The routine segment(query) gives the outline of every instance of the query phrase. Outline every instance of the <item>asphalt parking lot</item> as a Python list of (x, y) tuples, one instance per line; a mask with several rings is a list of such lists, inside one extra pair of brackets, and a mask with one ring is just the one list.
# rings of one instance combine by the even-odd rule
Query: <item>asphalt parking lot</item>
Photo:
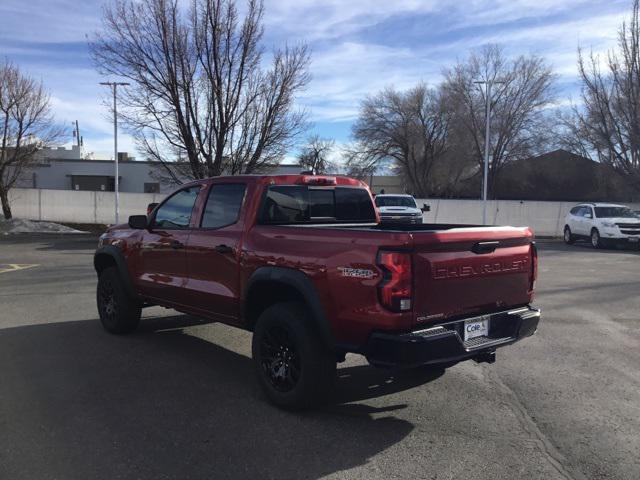
[(536, 304), (544, 310), (538, 335), (500, 351), (495, 365), (462, 363), (444, 372), (432, 371), (395, 372), (369, 368), (361, 358), (352, 355), (341, 365), (334, 402), (322, 410), (300, 414), (283, 412), (267, 405), (252, 376), (249, 334), (226, 326), (202, 324), (199, 320), (156, 307), (145, 310), (140, 330), (131, 336), (117, 337), (104, 333), (97, 320), (94, 295), (96, 280), (91, 264), (96, 237), (19, 235), (0, 238), (0, 479), (127, 479), (131, 478), (362, 479), (422, 478), (429, 479), (639, 479), (640, 470), (640, 251), (595, 250), (579, 245), (569, 247), (557, 241), (540, 241), (540, 271)]

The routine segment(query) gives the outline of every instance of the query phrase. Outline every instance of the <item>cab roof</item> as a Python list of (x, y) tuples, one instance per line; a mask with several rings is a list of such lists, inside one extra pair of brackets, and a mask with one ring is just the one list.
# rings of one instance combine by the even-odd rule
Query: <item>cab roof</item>
[(228, 183), (235, 182), (268, 184), (281, 185), (302, 185), (335, 186), (348, 186), (364, 188), (368, 188), (367, 184), (360, 180), (345, 176), (329, 175), (304, 175), (296, 174), (264, 175), (242, 174), (240, 175), (234, 175), (211, 177), (203, 179), (195, 180), (184, 185), (184, 186), (200, 184), (219, 183)]

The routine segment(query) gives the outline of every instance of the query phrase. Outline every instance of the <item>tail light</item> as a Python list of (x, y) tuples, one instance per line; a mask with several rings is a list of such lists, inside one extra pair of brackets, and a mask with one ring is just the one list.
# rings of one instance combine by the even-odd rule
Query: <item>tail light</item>
[(390, 310), (397, 312), (409, 311), (412, 307), (412, 275), (411, 254), (404, 252), (380, 251), (378, 255), (378, 265), (383, 271), (383, 278), (378, 287), (379, 293), (379, 298), (382, 305)]
[(312, 185), (325, 186), (329, 186), (336, 185), (337, 183), (336, 177), (332, 176), (310, 176), (306, 175), (301, 177), (301, 184)]
[(535, 284), (537, 279), (538, 269), (538, 254), (537, 247), (535, 242), (531, 242), (531, 256), (532, 264), (531, 266), (530, 289), (532, 292), (535, 288)]

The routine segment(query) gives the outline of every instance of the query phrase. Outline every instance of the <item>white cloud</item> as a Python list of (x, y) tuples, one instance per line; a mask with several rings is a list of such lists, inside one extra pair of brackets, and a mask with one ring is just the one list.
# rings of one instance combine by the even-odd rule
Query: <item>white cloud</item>
[[(92, 69), (59, 69), (48, 66), (32, 69), (34, 74), (42, 77), (48, 89), (52, 92), (51, 99), (51, 105), (56, 121), (68, 129), (68, 142), (72, 142), (71, 131), (71, 124), (78, 119), (81, 134), (84, 138), (85, 150), (95, 152), (97, 158), (113, 158), (113, 126), (110, 108), (111, 99), (105, 87), (99, 85), (100, 77)], [(135, 145), (132, 138), (120, 127), (118, 137), (119, 151), (127, 151), (133, 154)], [(107, 106), (104, 101), (109, 102)]]
[[(313, 53), (311, 68), (312, 82), (299, 97), (299, 105), (310, 109), (315, 122), (350, 122), (357, 117), (360, 103), (367, 94), (373, 94), (390, 85), (400, 89), (408, 88), (421, 81), (432, 84), (441, 80), (441, 70), (468, 54), (469, 49), (491, 42), (504, 44), (509, 54), (534, 53), (544, 56), (551, 62), (565, 87), (576, 83), (576, 54), (578, 45), (601, 53), (615, 44), (617, 28), (630, 9), (630, 0), (467, 0), (463, 1), (441, 0), (266, 0), (265, 19), (267, 32), (282, 42), (308, 41)], [(101, 0), (0, 0), (0, 50), (20, 63), (25, 70), (43, 80), (52, 93), (52, 106), (61, 123), (79, 119), (87, 148), (111, 156), (112, 129), (107, 110), (100, 102), (105, 90), (97, 85), (101, 79), (92, 68), (86, 50), (82, 48), (85, 36), (100, 28)], [(133, 150), (133, 141), (123, 132), (120, 136), (121, 150)], [(46, 59), (47, 52), (54, 54), (57, 63)], [(424, 31), (419, 30), (424, 19)]]
[[(314, 121), (350, 121), (357, 117), (360, 102), (368, 94), (374, 93), (389, 85), (403, 90), (421, 81), (434, 84), (441, 79), (441, 71), (459, 59), (465, 57), (471, 49), (487, 43), (499, 43), (505, 46), (509, 55), (534, 53), (545, 57), (565, 84), (572, 79), (577, 80), (577, 45), (603, 52), (615, 45), (618, 26), (627, 14), (626, 10), (606, 14), (594, 13), (589, 17), (586, 7), (589, 2), (578, 0), (563, 2), (547, 0), (504, 1), (492, 2), (490, 8), (487, 1), (464, 3), (465, 14), (458, 21), (452, 20), (451, 28), (470, 28), (457, 38), (433, 42), (414, 41), (395, 47), (378, 44), (334, 40), (322, 50), (314, 52), (311, 68), (313, 79), (311, 85), (300, 97), (300, 103), (311, 109)], [(359, 1), (349, 5), (345, 18), (350, 19), (349, 28), (338, 21), (334, 11), (318, 26), (314, 26), (312, 33), (320, 35), (324, 28), (328, 33), (345, 35), (351, 26), (364, 23), (375, 15), (389, 15), (389, 8), (396, 8), (396, 13), (419, 8), (433, 9), (433, 2), (424, 7), (409, 1), (398, 5), (391, 1), (379, 9), (372, 9), (370, 3)], [(553, 14), (579, 8), (584, 18), (578, 19), (567, 16), (529, 23), (525, 26), (501, 25), (489, 33), (474, 33), (473, 26), (512, 21), (544, 14)], [(303, 1), (293, 9), (295, 18), (297, 10), (309, 5)], [(329, 7), (337, 7), (335, 2), (327, 2)], [(365, 20), (359, 21), (358, 14)], [(304, 27), (311, 22), (303, 22)]]
[(85, 40), (85, 36), (100, 27), (101, 2), (96, 1), (54, 0), (2, 0), (0, 20), (0, 38), (31, 42), (53, 43), (58, 42), (81, 42)]
[(307, 41), (339, 37), (368, 26), (374, 25), (381, 20), (392, 15), (426, 13), (435, 9), (438, 4), (437, 0), (394, 0), (390, 1), (370, 0), (325, 0), (321, 2), (314, 0), (272, 0), (266, 2), (266, 10), (265, 21), (268, 28), (277, 28), (290, 35), (303, 37)]
[(403, 89), (413, 86), (421, 81), (434, 82), (438, 80), (440, 66), (410, 48), (394, 48), (380, 45), (346, 42), (314, 55), (311, 70), (313, 78), (311, 86), (300, 95), (300, 103), (310, 108), (314, 121), (338, 121), (353, 120), (357, 115), (359, 104), (368, 94), (372, 94), (388, 86)]
[[(456, 28), (464, 26), (483, 26), (509, 23), (525, 19), (538, 18), (564, 12), (578, 11), (576, 9), (584, 9), (593, 4), (593, 0), (474, 0), (458, 4), (458, 21), (452, 21)], [(443, 4), (450, 3), (444, 0)]]

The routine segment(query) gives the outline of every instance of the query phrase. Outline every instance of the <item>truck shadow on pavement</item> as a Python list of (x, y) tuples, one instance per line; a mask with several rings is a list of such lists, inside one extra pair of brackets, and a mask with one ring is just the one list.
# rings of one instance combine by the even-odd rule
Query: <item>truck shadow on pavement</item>
[(0, 478), (189, 478), (314, 479), (364, 464), (372, 457), (397, 443), (412, 432), (414, 424), (383, 413), (406, 407), (402, 404), (379, 408), (349, 403), (405, 390), (437, 378), (443, 371), (399, 373), (362, 367), (340, 368), (335, 400), (327, 407), (316, 412), (298, 413), (283, 412), (266, 403), (255, 380), (251, 359), (190, 334), (182, 328), (203, 323), (191, 316), (178, 316), (144, 320), (138, 333), (121, 338), (104, 333), (96, 320), (17, 327), (0, 330), (0, 430)]

